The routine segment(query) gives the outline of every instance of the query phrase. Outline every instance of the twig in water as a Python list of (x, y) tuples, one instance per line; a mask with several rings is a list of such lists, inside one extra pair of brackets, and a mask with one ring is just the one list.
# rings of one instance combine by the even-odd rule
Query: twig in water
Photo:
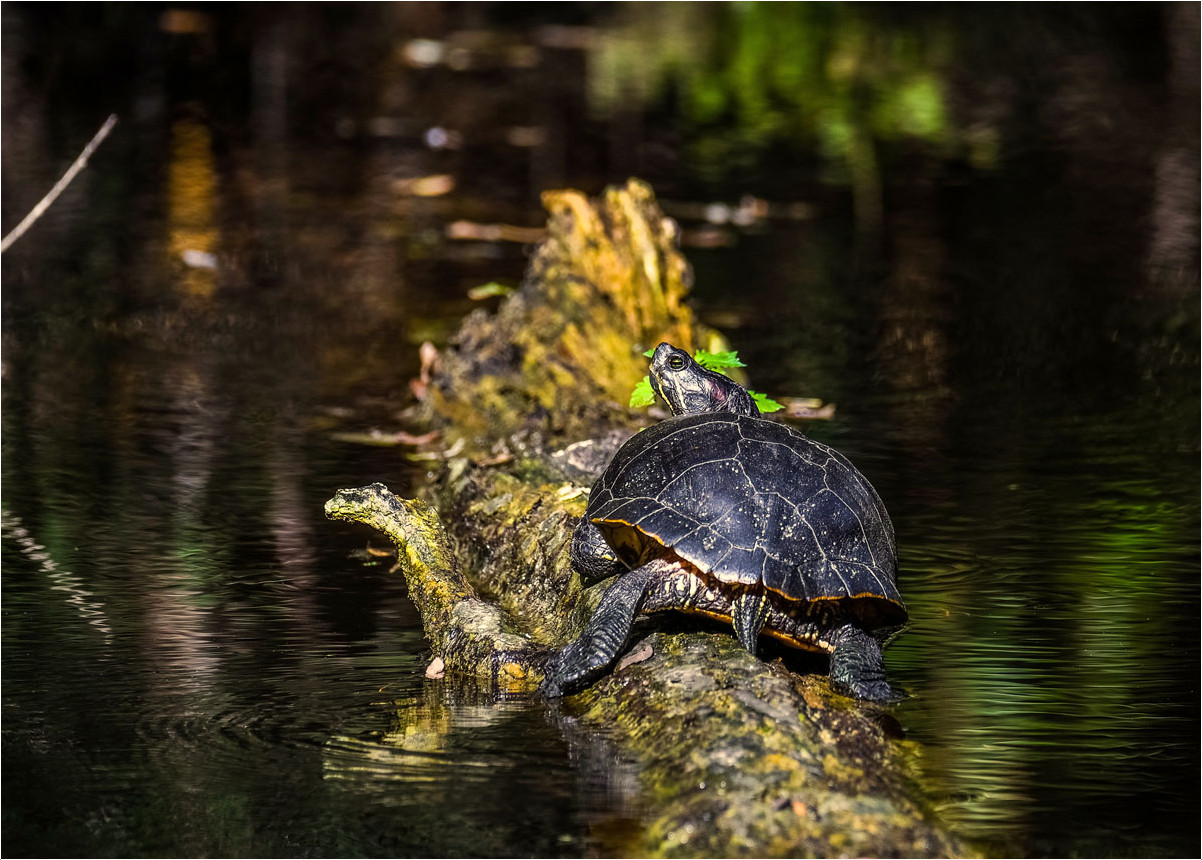
[(4, 252), (32, 226), (50, 206), (75, 177), (86, 165), (90, 157), (107, 136), (118, 120), (117, 114), (111, 114), (84, 149), (56, 184), (13, 230), (0, 241), (0, 253)]

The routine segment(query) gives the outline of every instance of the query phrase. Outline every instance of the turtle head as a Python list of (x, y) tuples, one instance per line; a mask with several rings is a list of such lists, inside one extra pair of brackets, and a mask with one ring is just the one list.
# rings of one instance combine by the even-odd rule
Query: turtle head
[(662, 342), (656, 349), (652, 358), (649, 377), (653, 389), (669, 406), (674, 415), (714, 412), (725, 412), (747, 415), (758, 415), (759, 411), (746, 389), (724, 375), (703, 368), (684, 351)]

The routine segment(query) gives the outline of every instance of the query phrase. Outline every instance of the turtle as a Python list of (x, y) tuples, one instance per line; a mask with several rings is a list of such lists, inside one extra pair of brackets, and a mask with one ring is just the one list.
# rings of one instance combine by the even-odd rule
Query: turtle
[(662, 342), (653, 353), (649, 374), (653, 390), (667, 403), (673, 415), (626, 440), (591, 489), (585, 513), (572, 535), (570, 558), (586, 587), (617, 574), (579, 638), (549, 657), (540, 690), (550, 698), (574, 692), (604, 675), (625, 647), (637, 615), (675, 609), (732, 622), (737, 640), (753, 655), (763, 634), (800, 649), (828, 654), (830, 680), (838, 692), (869, 701), (892, 702), (900, 698), (885, 679), (881, 645), (904, 625), (908, 615), (896, 584), (895, 532), (882, 500), (867, 479), (840, 453), (779, 422), (764, 419), (748, 391), (728, 377), (702, 367), (684, 351)]

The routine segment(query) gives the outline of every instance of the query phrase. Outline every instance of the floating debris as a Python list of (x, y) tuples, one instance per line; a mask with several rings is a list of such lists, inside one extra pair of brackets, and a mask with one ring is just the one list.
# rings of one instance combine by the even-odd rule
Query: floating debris
[(477, 301), (497, 296), (505, 296), (513, 293), (515, 288), (495, 282), (490, 282), (470, 289), (467, 294), (470, 299)]
[(451, 240), (469, 240), (495, 242), (515, 242), (525, 244), (541, 241), (547, 235), (544, 227), (524, 227), (506, 224), (487, 224), (462, 220), (447, 224), (445, 235)]
[(424, 197), (432, 197), (441, 196), (449, 193), (455, 189), (456, 179), (450, 174), (435, 174), (431, 175), (397, 180), (393, 182), (393, 187), (397, 194), (405, 196)]

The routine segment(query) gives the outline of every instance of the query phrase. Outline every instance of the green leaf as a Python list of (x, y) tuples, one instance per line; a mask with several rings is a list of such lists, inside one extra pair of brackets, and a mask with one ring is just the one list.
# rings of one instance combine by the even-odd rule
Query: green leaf
[(721, 372), (726, 368), (745, 367), (744, 363), (739, 360), (737, 351), (724, 351), (712, 353), (698, 348), (694, 356), (694, 360), (703, 367), (712, 371)]
[(770, 413), (778, 411), (784, 408), (782, 404), (759, 392), (748, 390), (748, 392), (751, 396), (759, 409), (763, 413)]
[(653, 404), (655, 399), (654, 391), (651, 386), (649, 376), (645, 376), (634, 388), (631, 393), (629, 404), (630, 408), (641, 408), (649, 406)]

